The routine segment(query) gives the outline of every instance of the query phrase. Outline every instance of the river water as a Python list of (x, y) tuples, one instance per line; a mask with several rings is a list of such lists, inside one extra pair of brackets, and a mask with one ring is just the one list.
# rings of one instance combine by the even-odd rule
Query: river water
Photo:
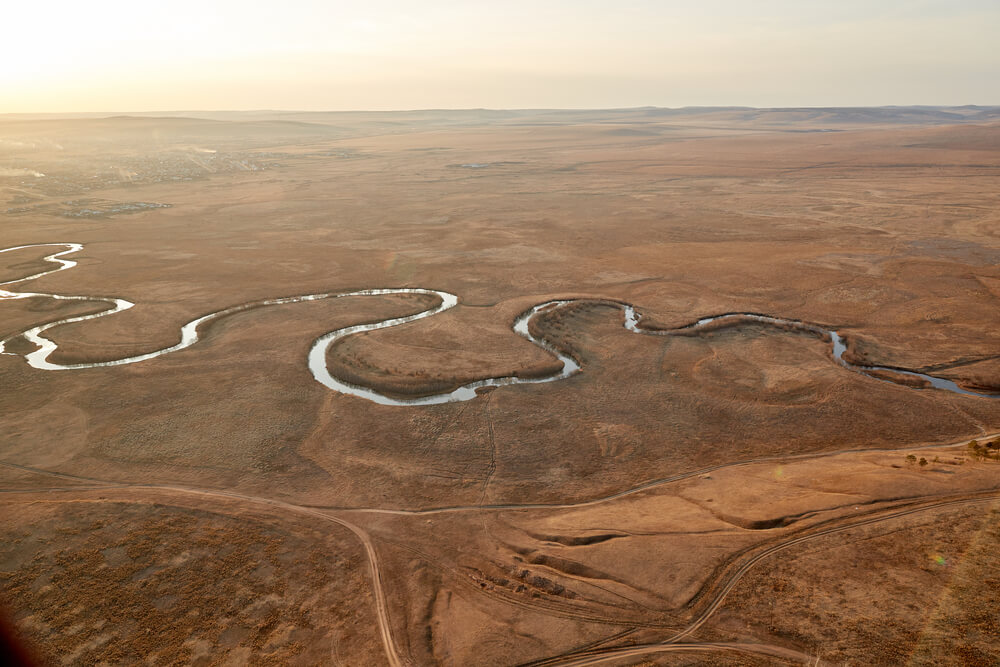
[(529, 324), (536, 316), (574, 303), (588, 302), (618, 305), (623, 311), (625, 329), (638, 334), (659, 336), (690, 335), (704, 329), (754, 323), (811, 334), (831, 343), (831, 359), (845, 368), (880, 381), (894, 382), (890, 377), (874, 376), (872, 372), (887, 372), (921, 379), (936, 389), (973, 397), (999, 399), (1000, 395), (979, 393), (961, 388), (953, 381), (914, 371), (881, 366), (854, 365), (844, 359), (846, 345), (840, 333), (811, 323), (754, 313), (728, 313), (702, 318), (688, 325), (668, 330), (647, 329), (640, 326), (641, 315), (633, 305), (601, 299), (572, 299), (547, 301), (534, 306), (516, 317), (512, 331), (553, 355), (561, 364), (560, 370), (546, 376), (525, 378), (514, 376), (488, 377), (464, 384), (447, 392), (411, 398), (388, 395), (370, 387), (349, 383), (332, 375), (326, 361), (328, 350), (335, 342), (348, 336), (402, 325), (435, 315), (456, 306), (459, 301), (458, 296), (443, 291), (420, 288), (379, 288), (346, 292), (332, 292), (256, 301), (234, 306), (199, 317), (182, 326), (178, 343), (155, 351), (114, 360), (72, 364), (59, 364), (48, 360), (58, 344), (42, 335), (48, 330), (58, 326), (108, 316), (134, 307), (133, 302), (113, 297), (75, 296), (32, 292), (15, 292), (3, 288), (74, 267), (77, 263), (63, 256), (82, 250), (83, 245), (74, 243), (53, 243), (3, 248), (0, 253), (35, 247), (64, 248), (43, 258), (57, 267), (0, 284), (0, 300), (42, 297), (63, 300), (107, 302), (108, 308), (98, 313), (68, 318), (31, 328), (0, 341), (0, 354), (14, 354), (5, 350), (10, 341), (21, 336), (36, 346), (35, 350), (22, 356), (32, 368), (51, 371), (70, 370), (116, 366), (141, 362), (190, 347), (199, 341), (199, 328), (209, 321), (254, 308), (345, 297), (417, 294), (436, 297), (438, 304), (415, 314), (341, 328), (319, 337), (309, 350), (307, 364), (315, 380), (332, 390), (388, 406), (420, 406), (470, 400), (478, 396), (478, 390), (517, 384), (535, 384), (558, 381), (580, 372), (580, 362), (544, 339), (531, 334)]

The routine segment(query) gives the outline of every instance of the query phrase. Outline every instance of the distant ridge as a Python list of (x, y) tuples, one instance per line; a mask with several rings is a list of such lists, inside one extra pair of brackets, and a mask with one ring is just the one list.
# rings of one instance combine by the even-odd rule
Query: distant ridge
[(464, 109), (358, 110), (318, 111), (284, 110), (171, 110), (140, 112), (17, 113), (0, 114), (0, 122), (22, 120), (117, 119), (174, 119), (181, 118), (228, 121), (245, 120), (306, 120), (327, 117), (351, 117), (464, 118), (474, 117), (500, 119), (539, 115), (573, 116), (591, 114), (678, 116), (739, 114), (748, 119), (793, 114), (827, 118), (831, 120), (879, 120), (889, 122), (911, 122), (915, 120), (938, 120), (942, 122), (961, 122), (1000, 119), (1000, 106), (967, 104), (958, 106), (910, 105), (808, 107), (691, 106), (675, 107), (641, 106), (600, 109), (567, 109), (545, 108), (505, 109), (472, 108)]
[[(992, 145), (995, 129), (988, 126), (1000, 122), (1000, 106), (953, 106), (809, 107), (754, 108), (738, 106), (665, 108), (648, 106), (623, 109), (589, 110), (557, 109), (491, 110), (487, 109), (385, 111), (364, 112), (360, 111), (233, 111), (58, 114), (0, 114), (0, 139), (6, 140), (5, 149), (9, 156), (38, 140), (67, 144), (82, 141), (122, 141), (132, 145), (191, 144), (218, 147), (299, 145), (315, 142), (425, 131), (472, 129), (523, 129), (564, 126), (600, 126), (606, 135), (627, 138), (656, 137), (681, 130), (756, 133), (813, 133), (900, 128), (965, 128), (964, 146)], [(972, 139), (972, 129), (980, 125), (987, 136)], [(953, 142), (955, 138), (927, 140)]]

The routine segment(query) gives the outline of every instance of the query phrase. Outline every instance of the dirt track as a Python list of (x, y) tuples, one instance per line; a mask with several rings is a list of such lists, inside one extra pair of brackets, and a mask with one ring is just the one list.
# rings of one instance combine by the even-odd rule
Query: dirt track
[[(529, 663), (533, 665), (580, 665), (597, 664), (619, 658), (674, 651), (730, 651), (756, 653), (800, 661), (804, 664), (821, 664), (818, 659), (787, 648), (760, 644), (679, 642), (695, 632), (708, 621), (740, 579), (756, 565), (774, 554), (805, 542), (856, 528), (885, 522), (918, 513), (949, 507), (993, 503), (1000, 499), (1000, 491), (989, 491), (945, 499), (919, 498), (820, 523), (738, 555), (724, 568), (717, 571), (692, 600), (690, 606), (695, 615), (684, 628), (661, 643), (639, 646), (595, 648)], [(178, 487), (135, 484), (117, 484), (109, 486), (74, 488), (56, 487), (29, 491), (17, 490), (0, 490), (15, 496), (12, 502), (102, 502), (127, 499), (130, 491), (138, 490), (212, 498), (249, 502), (330, 521), (349, 529), (361, 541), (367, 555), (378, 620), (378, 630), (390, 665), (410, 664), (408, 660), (401, 658), (392, 636), (392, 629), (376, 546), (369, 534), (355, 524), (331, 512), (270, 499), (235, 493)], [(535, 506), (508, 505), (476, 508), (449, 508), (409, 511), (356, 508), (353, 512), (366, 513), (419, 514), (477, 510), (482, 511), (539, 509)], [(103, 495), (97, 500), (50, 500), (50, 494), (56, 493), (60, 495), (82, 493), (92, 496), (94, 491), (106, 492), (111, 490), (121, 491), (121, 497), (116, 499)], [(101, 480), (50, 472), (0, 461), (0, 465), (46, 476), (54, 476), (92, 484)], [(632, 490), (614, 496), (575, 504), (581, 506), (607, 502), (638, 491)], [(732, 465), (749, 465), (760, 461), (747, 461)]]
[[(74, 240), (76, 267), (51, 273), (38, 247), (0, 253), (2, 289), (114, 297), (135, 306), (92, 319), (94, 303), (35, 297), (0, 299), (2, 337), (69, 318), (89, 317), (47, 329), (53, 365), (132, 358), (176, 345), (178, 331), (207, 314), (224, 313), (196, 331), (197, 343), (138, 363), (46, 373), (23, 362), (36, 348), (20, 337), (0, 354), (0, 500), (26, 513), (7, 512), (0, 571), (17, 624), (58, 654), (115, 662), (136, 646), (187, 662), (272, 660), (423, 665), (686, 658), (723, 663), (738, 646), (750, 664), (831, 656), (848, 663), (877, 655), (890, 664), (918, 645), (929, 661), (960, 653), (972, 661), (999, 660), (981, 606), (993, 604), (988, 582), (993, 542), (977, 498), (1000, 487), (1000, 466), (964, 447), (970, 437), (989, 442), (1000, 429), (999, 401), (889, 382), (839, 366), (807, 322), (844, 335), (849, 363), (911, 369), (989, 394), (997, 385), (1000, 180), (995, 124), (922, 127), (899, 122), (841, 121), (832, 133), (825, 117), (741, 119), (709, 110), (668, 116), (632, 110), (497, 118), (472, 112), (456, 117), (313, 116), (302, 123), (325, 131), (279, 141), (268, 124), (142, 120), (0, 122), (0, 137), (58, 136), (64, 151), (22, 148), (11, 159), (50, 178), (0, 183), (3, 248)], [(324, 359), (363, 387), (450, 388), (481, 378), (544, 378), (559, 370), (550, 352), (510, 329), (522, 314), (548, 300), (575, 300), (524, 324), (583, 368), (555, 383), (502, 386), (460, 403), (399, 408), (336, 392), (311, 379), (306, 359), (319, 338), (364, 322), (390, 322), (435, 307), (425, 293), (285, 301), (290, 295), (352, 294), (380, 284), (460, 296), (456, 306), (404, 326), (357, 332), (333, 345)], [(778, 326), (744, 317), (739, 326), (689, 325), (695, 315), (762, 312), (787, 318)], [(639, 336), (624, 328), (622, 303), (642, 307), (642, 328), (676, 333)], [(169, 626), (155, 644), (129, 624), (128, 615)], [(194, 144), (216, 150), (212, 172), (186, 158)], [(825, 551), (842, 558), (844, 581), (826, 575)], [(187, 622), (192, 612), (212, 617), (207, 634)], [(114, 175), (126, 162), (137, 176), (125, 183)]]

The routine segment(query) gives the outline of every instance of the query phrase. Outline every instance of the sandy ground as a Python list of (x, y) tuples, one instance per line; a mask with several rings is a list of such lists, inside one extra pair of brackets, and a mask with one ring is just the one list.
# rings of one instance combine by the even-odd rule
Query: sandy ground
[[(623, 330), (621, 310), (597, 303), (572, 309), (546, 325), (548, 335), (580, 360), (583, 372), (561, 382), (498, 388), (469, 402), (423, 407), (387, 407), (328, 391), (310, 376), (305, 357), (313, 339), (338, 327), (413, 313), (428, 306), (422, 297), (381, 296), (276, 306), (238, 313), (214, 323), (192, 348), (134, 365), (74, 371), (36, 371), (15, 355), (0, 355), (0, 501), (3, 505), (0, 595), (23, 636), (53, 663), (131, 662), (144, 655), (159, 663), (448, 664), (781, 664), (818, 658), (834, 664), (992, 664), (1000, 659), (990, 580), (1000, 463), (972, 458), (963, 443), (1000, 432), (1000, 401), (901, 386), (853, 373), (831, 361), (828, 342), (796, 333), (746, 325), (682, 338), (643, 337)], [(845, 334), (851, 360), (930, 372), (986, 392), (1000, 385), (1000, 127), (994, 122), (948, 125), (913, 118), (713, 114), (666, 116), (637, 111), (562, 115), (319, 116), (301, 125), (172, 119), (41, 121), (0, 119), (0, 135), (35, 145), (0, 157), (0, 165), (47, 174), (0, 181), (0, 247), (57, 242), (83, 243), (74, 268), (3, 289), (125, 298), (137, 304), (128, 312), (50, 330), (60, 363), (112, 359), (173, 345), (184, 322), (226, 307), (268, 298), (375, 287), (424, 287), (458, 294), (460, 306), (425, 320), (344, 340), (329, 351), (328, 365), (377, 388), (453, 386), (477, 377), (545, 371), (553, 358), (509, 330), (516, 315), (549, 298), (592, 297), (633, 303), (654, 325), (674, 328), (720, 312), (756, 312), (817, 323)], [(0, 336), (93, 310), (95, 304), (0, 299)], [(0, 254), (0, 283), (45, 269), (42, 248)], [(156, 202), (171, 206), (121, 214), (117, 203)], [(12, 353), (33, 349), (15, 338)]]

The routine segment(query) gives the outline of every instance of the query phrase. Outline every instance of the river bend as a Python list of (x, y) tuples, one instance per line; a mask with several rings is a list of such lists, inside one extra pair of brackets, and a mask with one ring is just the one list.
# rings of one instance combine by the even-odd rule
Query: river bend
[(539, 377), (497, 376), (473, 381), (446, 392), (411, 398), (397, 397), (380, 392), (375, 388), (349, 383), (336, 377), (330, 372), (326, 360), (328, 350), (336, 341), (355, 334), (397, 326), (432, 316), (456, 306), (460, 300), (456, 295), (438, 290), (419, 288), (380, 288), (343, 292), (330, 292), (255, 301), (229, 307), (197, 318), (181, 326), (179, 343), (155, 351), (108, 361), (62, 364), (49, 361), (58, 344), (43, 335), (54, 327), (109, 316), (133, 307), (135, 303), (115, 297), (64, 295), (36, 292), (18, 292), (6, 288), (76, 266), (76, 262), (64, 257), (84, 249), (79, 243), (49, 243), (0, 248), (0, 253), (30, 248), (62, 248), (42, 258), (55, 267), (28, 276), (0, 283), (0, 301), (39, 297), (59, 300), (104, 302), (109, 306), (100, 312), (68, 318), (33, 327), (0, 340), (0, 354), (13, 355), (6, 348), (12, 340), (22, 337), (37, 348), (22, 356), (31, 367), (49, 371), (72, 370), (117, 366), (141, 362), (190, 347), (199, 340), (199, 330), (205, 323), (233, 314), (261, 307), (346, 297), (415, 294), (434, 296), (440, 303), (415, 314), (341, 328), (319, 337), (309, 349), (307, 365), (315, 380), (332, 390), (384, 405), (411, 406), (439, 404), (474, 399), (481, 389), (518, 384), (535, 384), (563, 380), (581, 371), (581, 365), (574, 357), (545, 340), (532, 334), (529, 325), (532, 319), (541, 313), (581, 302), (612, 304), (622, 309), (625, 329), (638, 334), (662, 336), (690, 335), (708, 327), (733, 326), (750, 322), (814, 335), (830, 343), (832, 360), (847, 369), (882, 381), (895, 382), (889, 378), (873, 375), (879, 372), (889, 372), (923, 380), (933, 388), (971, 397), (999, 399), (1000, 395), (972, 392), (950, 380), (914, 371), (884, 366), (852, 364), (843, 358), (846, 348), (843, 337), (837, 332), (811, 323), (754, 313), (727, 313), (703, 318), (682, 327), (664, 330), (645, 328), (640, 325), (641, 315), (632, 304), (585, 298), (546, 301), (530, 308), (514, 320), (513, 331), (556, 357), (562, 364), (559, 371)]

